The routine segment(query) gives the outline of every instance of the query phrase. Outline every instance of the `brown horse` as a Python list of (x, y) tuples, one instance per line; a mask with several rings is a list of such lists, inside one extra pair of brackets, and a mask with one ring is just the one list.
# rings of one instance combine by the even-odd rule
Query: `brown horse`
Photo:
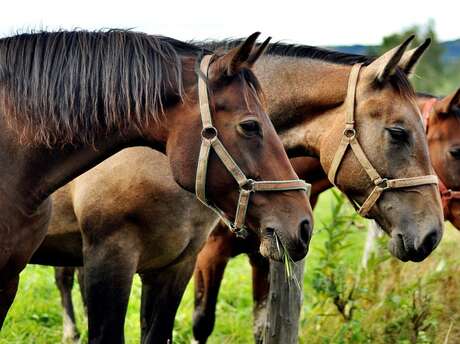
[(428, 95), (420, 95), (419, 100), (419, 105), (422, 109), (426, 126), (427, 136), (432, 163), (440, 181), (440, 188), (444, 214), (445, 219), (451, 222), (456, 228), (460, 230), (460, 135), (458, 134), (460, 129), (460, 89), (454, 93), (442, 99), (433, 98)]
[[(264, 324), (265, 308), (269, 290), (269, 262), (257, 253), (257, 242), (254, 237), (250, 240), (239, 239), (219, 223), (211, 233), (204, 247), (198, 256), (195, 271), (195, 296), (194, 329), (195, 336), (200, 342), (204, 342), (211, 333), (215, 319), (215, 312), (218, 294), (222, 278), (229, 259), (243, 253), (247, 254), (252, 268), (253, 284), (254, 316), (254, 332), (257, 342), (261, 341), (262, 328), (260, 326)], [(426, 131), (432, 164), (440, 180), (447, 190), (460, 190), (460, 138), (458, 134), (460, 130), (460, 89), (452, 94), (443, 98), (438, 98), (425, 94), (417, 94), (417, 103), (426, 122)], [(322, 168), (318, 159), (310, 158), (290, 159), (297, 174), (313, 185), (310, 200), (314, 208), (319, 194), (332, 186)], [(447, 197), (441, 193), (444, 209), (444, 219), (449, 221), (460, 230), (460, 199), (456, 197)], [(283, 286), (274, 286), (275, 289)]]
[[(67, 204), (57, 196), (55, 218), (64, 217), (66, 221), (55, 221), (43, 245), (36, 255), (34, 262), (49, 264), (76, 264), (82, 261), (80, 230), (84, 237), (104, 234), (107, 240), (100, 240), (101, 246), (107, 244), (107, 252), (120, 252), (120, 258), (114, 259), (113, 264), (108, 261), (99, 261), (99, 300), (104, 299), (104, 290), (120, 283), (116, 278), (118, 273), (122, 275), (119, 279), (125, 282), (130, 279), (133, 270), (145, 274), (143, 259), (152, 264), (160, 251), (152, 249), (149, 237), (180, 231), (178, 223), (183, 222), (185, 227), (194, 222), (194, 217), (201, 217), (200, 212), (187, 210), (176, 191), (171, 190), (170, 203), (181, 205), (173, 209), (160, 202), (146, 201), (142, 208), (146, 219), (152, 213), (163, 211), (165, 224), (158, 222), (161, 216), (139, 225), (130, 221), (131, 201), (138, 207), (138, 191), (134, 200), (123, 200), (117, 208), (118, 216), (101, 206), (104, 200), (113, 198), (112, 186), (106, 189), (100, 187), (96, 195), (82, 197), (88, 188), (85, 183), (96, 185), (91, 179), (98, 180), (93, 173), (93, 177), (82, 177), (76, 180), (66, 192), (80, 197), (66, 196)], [(333, 154), (336, 148), (328, 146), (340, 139), (340, 130), (332, 125), (342, 126), (345, 108), (342, 104), (346, 94), (346, 83), (352, 64), (364, 60), (352, 56), (328, 52), (317, 48), (276, 45), (271, 47), (271, 54), (261, 60), (263, 68), (256, 71), (268, 89), (276, 85), (268, 99), (268, 105), (285, 140), (285, 148), (292, 154)], [(431, 172), (423, 130), (410, 86), (405, 76), (396, 68), (408, 42), (364, 67), (358, 89), (356, 120), (371, 132), (379, 131), (380, 135), (362, 135), (366, 153), (383, 175), (398, 177), (422, 175)], [(372, 210), (371, 216), (381, 219), (382, 225), (388, 232), (392, 232), (398, 247), (392, 252), (402, 259), (421, 260), (435, 248), (441, 234), (441, 211), (435, 186), (417, 186), (417, 192), (387, 192)], [(165, 311), (159, 299), (163, 292), (171, 293), (184, 290), (175, 285), (164, 291), (159, 291), (155, 277), (160, 266), (151, 265), (151, 278), (144, 277), (142, 326), (144, 336), (152, 328), (158, 328), (158, 310)], [(373, 189), (373, 185), (359, 163), (349, 154), (343, 164), (347, 167), (340, 170), (337, 186), (352, 198), (362, 202)], [(123, 189), (143, 190), (157, 201), (155, 181), (147, 174), (143, 181), (137, 180), (141, 176), (128, 168), (131, 177), (124, 179)], [(384, 206), (391, 201), (405, 208), (409, 214), (420, 215), (419, 227), (404, 227), (405, 218), (396, 216), (393, 208)], [(110, 238), (120, 236), (114, 232), (129, 233), (138, 239), (130, 241), (142, 243), (140, 248), (129, 247), (129, 252), (134, 258), (122, 257), (122, 242)], [(403, 123), (411, 138), (410, 143), (398, 140), (385, 127), (395, 123)], [(375, 147), (385, 147), (384, 155), (394, 155), (399, 145), (408, 146), (394, 163), (384, 163)], [(196, 228), (195, 235), (205, 239), (211, 228)], [(83, 255), (91, 260), (93, 255), (83, 239)], [(190, 276), (192, 263), (188, 263), (188, 273), (171, 273), (173, 280), (179, 276)], [(318, 85), (322, 92), (310, 86), (311, 81), (320, 80), (323, 76), (327, 78)], [(179, 260), (170, 261), (165, 260), (163, 268), (173, 267)], [(398, 232), (408, 230), (404, 237), (407, 243), (398, 242), (401, 238)], [(399, 219), (394, 226), (388, 226), (387, 218)], [(115, 324), (123, 323), (124, 311), (115, 316), (121, 318)], [(119, 268), (120, 264), (131, 267), (128, 273)], [(118, 217), (126, 222), (126, 228), (119, 224)], [(420, 245), (415, 250), (412, 240), (417, 240)], [(97, 270), (95, 264), (90, 264), (94, 276)], [(409, 51), (404, 56), (414, 57), (414, 51)], [(94, 216), (98, 219), (92, 221), (84, 220)], [(372, 111), (366, 109), (362, 104), (371, 106)], [(87, 286), (88, 295), (95, 293)], [(102, 282), (105, 277), (107, 286), (103, 287)], [(189, 238), (184, 236), (184, 242), (189, 242)], [(95, 196), (96, 202), (88, 199)], [(128, 182), (132, 177), (134, 185)], [(111, 230), (97, 230), (107, 227)], [(305, 57), (297, 57), (302, 52)], [(401, 168), (401, 164), (411, 169)], [(68, 232), (66, 237), (60, 234)], [(287, 92), (291, 87), (294, 92)]]
[[(19, 35), (0, 40), (0, 167), (1, 175), (0, 190), (0, 325), (4, 319), (16, 293), (20, 273), (44, 238), (51, 213), (50, 194), (73, 178), (125, 147), (135, 145), (146, 145), (167, 154), (175, 181), (188, 191), (195, 191), (195, 179), (201, 143), (209, 132), (202, 133), (203, 104), (210, 103), (214, 124), (212, 142), (222, 141), (228, 152), (246, 175), (257, 180), (297, 179), (260, 99), (261, 88), (251, 69), (263, 48), (253, 49), (258, 33), (251, 36), (241, 45), (223, 55), (216, 55), (209, 59), (210, 53), (202, 48), (168, 38), (117, 30), (105, 32), (46, 32)], [(271, 234), (276, 233), (284, 247), (293, 258), (300, 259), (306, 254), (311, 222), (311, 209), (305, 192), (255, 193), (247, 213), (247, 226), (253, 229), (260, 228)], [(208, 160), (207, 197), (230, 218), (235, 214), (239, 188), (216, 154), (212, 153)], [(265, 235), (264, 249), (273, 259), (280, 259), (273, 236)], [(90, 338), (96, 340), (105, 331), (116, 332), (111, 329), (90, 325)], [(96, 234), (87, 244), (96, 246), (99, 242)], [(202, 68), (200, 73), (196, 68), (203, 55)], [(130, 217), (129, 221), (136, 223), (137, 217)], [(105, 258), (102, 253), (94, 260)], [(209, 99), (202, 93), (207, 91), (210, 95)]]

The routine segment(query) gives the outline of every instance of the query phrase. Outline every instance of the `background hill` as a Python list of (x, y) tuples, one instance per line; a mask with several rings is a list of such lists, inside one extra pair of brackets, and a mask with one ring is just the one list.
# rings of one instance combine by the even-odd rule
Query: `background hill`
[[(440, 44), (443, 49), (442, 58), (443, 62), (448, 63), (458, 61), (460, 58), (460, 38), (455, 40), (441, 42)], [(327, 47), (331, 49), (348, 53), (359, 54), (366, 54), (370, 51), (378, 48), (380, 46), (364, 45), (357, 44), (355, 45), (350, 45), (348, 46), (344, 45)]]

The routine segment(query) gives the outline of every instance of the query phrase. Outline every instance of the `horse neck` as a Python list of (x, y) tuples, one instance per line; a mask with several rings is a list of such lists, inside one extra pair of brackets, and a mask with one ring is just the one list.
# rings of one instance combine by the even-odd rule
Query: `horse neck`
[(339, 109), (346, 97), (348, 77), (352, 66), (331, 63), (308, 58), (267, 55), (258, 62), (255, 67), (255, 73), (261, 83), (267, 98), (268, 112), (289, 156), (304, 155), (320, 156), (320, 149), (322, 138), (327, 135), (332, 123), (338, 120), (344, 120), (344, 116)]
[(0, 204), (13, 204), (25, 215), (33, 214), (50, 194), (77, 176), (93, 167), (125, 147), (137, 145), (147, 145), (157, 150), (164, 152), (164, 142), (149, 137), (147, 140), (141, 136), (137, 130), (122, 136), (117, 133), (101, 137), (101, 139), (90, 145), (67, 146), (50, 148), (42, 146), (38, 147), (21, 145), (18, 142), (17, 136), (5, 127), (4, 123), (0, 123), (0, 128), (4, 134), (0, 139), (0, 154), (1, 176), (0, 187), (1, 193)]

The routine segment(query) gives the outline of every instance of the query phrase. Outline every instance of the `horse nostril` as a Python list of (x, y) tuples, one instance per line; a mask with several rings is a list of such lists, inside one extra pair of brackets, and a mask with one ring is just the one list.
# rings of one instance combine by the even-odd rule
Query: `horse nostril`
[(273, 237), (275, 232), (274, 228), (270, 227), (266, 227), (264, 230), (264, 235), (269, 237)]
[(300, 240), (305, 244), (303, 245), (308, 246), (309, 243), (311, 238), (311, 226), (309, 220), (304, 220), (300, 223), (299, 234)]
[(428, 251), (432, 251), (437, 245), (439, 243), (440, 237), (440, 233), (438, 230), (434, 229), (429, 232), (423, 239), (421, 244), (419, 248), (421, 248)]
[(403, 237), (402, 233), (397, 233), (396, 236), (398, 240), (398, 246), (404, 250), (405, 251), (407, 251), (408, 248), (404, 239), (404, 235)]

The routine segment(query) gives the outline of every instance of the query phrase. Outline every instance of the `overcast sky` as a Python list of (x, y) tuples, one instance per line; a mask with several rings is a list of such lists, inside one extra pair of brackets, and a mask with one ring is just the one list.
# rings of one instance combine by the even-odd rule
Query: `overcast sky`
[(310, 1), (276, 0), (257, 1), (253, 0), (190, 0), (186, 1), (166, 0), (135, 1), (123, 0), (102, 1), (92, 0), (55, 1), (47, 0), (24, 1), (16, 0), (1, 0), (0, 5), (0, 36), (6, 36), (25, 29), (65, 29), (82, 28), (89, 29), (112, 28), (131, 28), (153, 34), (165, 35), (184, 40), (191, 39), (238, 37), (246, 36), (255, 31), (262, 31), (264, 37), (270, 35), (276, 40), (283, 40), (314, 45), (363, 44), (378, 44), (383, 36), (398, 31), (414, 24), (425, 24), (432, 18), (435, 22), (437, 31), (441, 40), (455, 39), (460, 37), (460, 0), (420, 0), (416, 1), (392, 0), (377, 1), (369, 0), (337, 0), (333, 1), (323, 0)]

